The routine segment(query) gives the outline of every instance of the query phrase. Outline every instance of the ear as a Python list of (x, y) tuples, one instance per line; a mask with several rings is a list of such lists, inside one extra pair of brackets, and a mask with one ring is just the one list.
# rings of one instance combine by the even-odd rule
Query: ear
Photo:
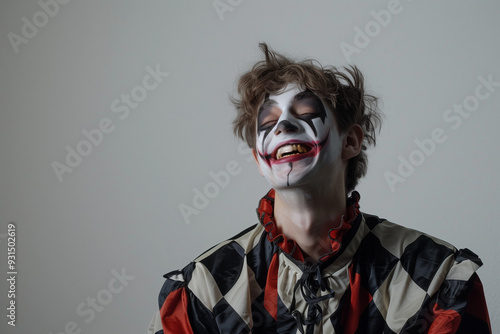
[(255, 160), (257, 164), (260, 174), (263, 176), (263, 173), (261, 168), (260, 165), (257, 155), (257, 151), (254, 149), (252, 149), (252, 153)]
[(359, 124), (354, 124), (349, 130), (346, 134), (343, 142), (341, 158), (346, 161), (358, 155), (362, 149), (362, 145), (364, 137), (364, 133), (363, 130)]

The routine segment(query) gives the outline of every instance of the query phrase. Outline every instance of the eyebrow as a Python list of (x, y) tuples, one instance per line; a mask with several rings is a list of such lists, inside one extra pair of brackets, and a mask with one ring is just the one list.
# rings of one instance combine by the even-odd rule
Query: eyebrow
[[(306, 90), (298, 93), (294, 96), (290, 106), (291, 109), (297, 103), (304, 102), (300, 100), (308, 99), (312, 99), (314, 101), (312, 101), (315, 107), (317, 103), (321, 101), (318, 96), (308, 89)], [(277, 104), (276, 100), (270, 99), (269, 98), (269, 94), (266, 94), (265, 99), (265, 100), (258, 110), (258, 116), (256, 117), (260, 118), (261, 113), (268, 108)]]
[(298, 104), (302, 104), (307, 105), (314, 108), (322, 108), (322, 104), (321, 100), (316, 94), (309, 90), (306, 90), (295, 95), (293, 100), (292, 103), (292, 108)]
[(301, 92), (300, 92), (294, 96), (293, 103), (298, 102), (303, 99), (310, 98), (314, 99), (315, 100), (320, 100), (318, 96), (311, 91), (310, 90), (306, 90)]

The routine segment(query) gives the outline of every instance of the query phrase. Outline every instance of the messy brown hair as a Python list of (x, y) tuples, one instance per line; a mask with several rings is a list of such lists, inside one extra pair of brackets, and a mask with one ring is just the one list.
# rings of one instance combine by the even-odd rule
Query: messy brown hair
[(246, 142), (250, 148), (255, 149), (256, 143), (256, 123), (259, 108), (267, 94), (277, 93), (289, 83), (296, 83), (311, 91), (321, 99), (334, 114), (340, 133), (346, 132), (355, 124), (359, 124), (363, 128), (364, 137), (360, 153), (349, 160), (346, 172), (345, 185), (347, 194), (355, 188), (360, 178), (367, 174), (367, 156), (365, 152), (368, 146), (376, 144), (375, 135), (381, 124), (381, 115), (377, 109), (377, 98), (365, 93), (363, 76), (357, 67), (353, 66), (344, 68), (345, 72), (341, 72), (334, 67), (323, 68), (318, 62), (312, 59), (297, 62), (273, 51), (264, 43), (260, 43), (259, 46), (265, 56), (265, 60), (257, 62), (252, 69), (241, 76), (238, 85), (238, 93), (241, 99), (231, 98), (231, 102), (236, 106), (237, 115), (233, 123), (234, 134)]

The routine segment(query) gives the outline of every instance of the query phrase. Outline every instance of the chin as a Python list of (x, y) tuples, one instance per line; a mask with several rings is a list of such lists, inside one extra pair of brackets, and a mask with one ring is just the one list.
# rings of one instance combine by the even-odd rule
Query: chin
[(293, 163), (292, 168), (290, 168), (290, 164), (283, 164), (283, 168), (279, 168), (274, 167), (266, 177), (266, 178), (273, 188), (278, 189), (283, 189), (293, 187), (298, 187), (305, 186), (316, 183), (319, 172), (319, 170), (314, 160), (308, 159), (304, 159), (304, 161), (298, 161)]

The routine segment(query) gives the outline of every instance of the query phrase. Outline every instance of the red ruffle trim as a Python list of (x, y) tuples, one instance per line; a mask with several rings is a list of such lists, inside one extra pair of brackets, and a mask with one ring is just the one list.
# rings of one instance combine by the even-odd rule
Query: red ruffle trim
[[(260, 201), (257, 209), (257, 213), (260, 221), (267, 233), (267, 237), (269, 241), (274, 243), (287, 253), (297, 260), (304, 262), (305, 258), (303, 253), (300, 248), (294, 240), (288, 239), (278, 231), (274, 217), (274, 206), (275, 190), (271, 189)], [(324, 261), (335, 254), (340, 250), (342, 243), (342, 239), (346, 232), (351, 229), (351, 224), (356, 218), (359, 213), (359, 202), (360, 196), (358, 192), (354, 191), (347, 202), (346, 215), (342, 215), (340, 218), (341, 221), (339, 226), (330, 230), (329, 235), (330, 244), (332, 251), (323, 255), (319, 260)]]

